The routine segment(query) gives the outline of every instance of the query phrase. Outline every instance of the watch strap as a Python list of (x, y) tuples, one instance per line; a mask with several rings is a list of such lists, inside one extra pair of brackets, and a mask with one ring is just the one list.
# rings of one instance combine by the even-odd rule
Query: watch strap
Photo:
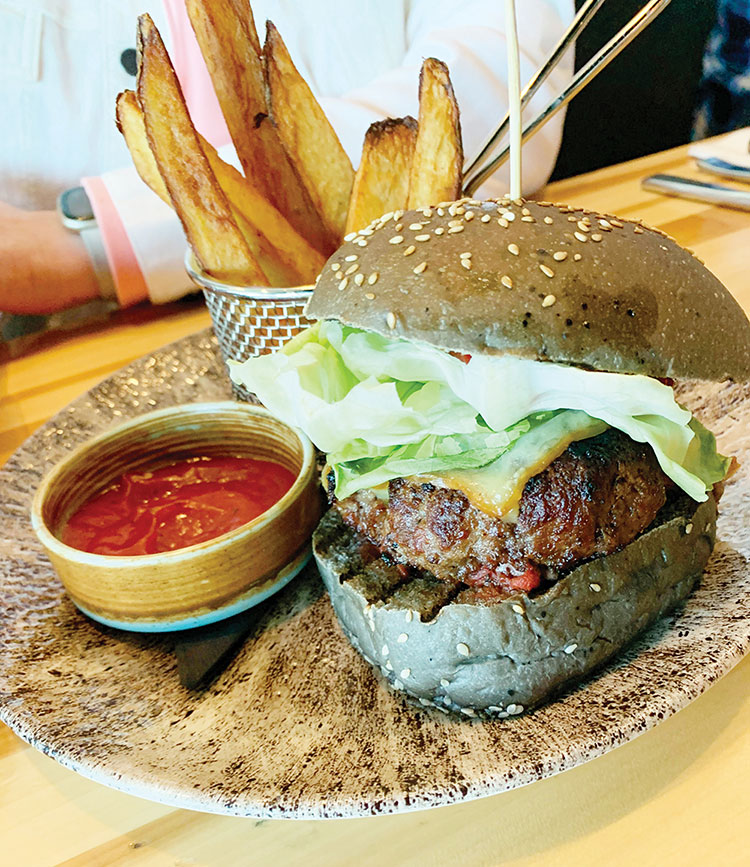
[(95, 225), (77, 231), (86, 248), (97, 280), (102, 298), (117, 298), (117, 293), (100, 230)]

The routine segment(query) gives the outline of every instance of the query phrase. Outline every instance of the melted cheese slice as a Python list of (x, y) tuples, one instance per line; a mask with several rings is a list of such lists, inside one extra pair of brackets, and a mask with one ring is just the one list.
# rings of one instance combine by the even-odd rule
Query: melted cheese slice
[(607, 426), (604, 422), (586, 416), (581, 424), (582, 413), (563, 413), (553, 419), (521, 436), (508, 451), (491, 463), (478, 469), (455, 470), (445, 474), (420, 477), (435, 484), (460, 490), (465, 494), (473, 506), (490, 515), (507, 520), (515, 520), (524, 488), (529, 479), (543, 470), (565, 451), (572, 442), (596, 436), (606, 430)]

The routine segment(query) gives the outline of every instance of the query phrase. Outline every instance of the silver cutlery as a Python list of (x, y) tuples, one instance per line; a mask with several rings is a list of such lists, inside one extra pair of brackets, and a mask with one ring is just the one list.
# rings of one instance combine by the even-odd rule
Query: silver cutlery
[(642, 180), (642, 188), (646, 190), (706, 203), (750, 211), (750, 192), (742, 191), (720, 184), (709, 183), (666, 174), (654, 174)]

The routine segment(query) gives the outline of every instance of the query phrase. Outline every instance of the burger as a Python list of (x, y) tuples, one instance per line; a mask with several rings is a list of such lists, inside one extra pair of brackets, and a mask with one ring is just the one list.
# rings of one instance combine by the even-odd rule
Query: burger
[(686, 597), (699, 579), (715, 543), (717, 503), (733, 462), (717, 452), (715, 438), (675, 397), (676, 380), (750, 379), (750, 324), (733, 298), (699, 260), (660, 231), (633, 222), (570, 207), (505, 199), (482, 201), (470, 199), (386, 215), (347, 239), (324, 267), (306, 312), (316, 322), (279, 351), (232, 367), (232, 376), (282, 419), (303, 429), (326, 456), (324, 479), (331, 507), (313, 535), (313, 552), (343, 631), (358, 651), (396, 688), (438, 709), (483, 717), (507, 717), (531, 708), (603, 664), (643, 629)]

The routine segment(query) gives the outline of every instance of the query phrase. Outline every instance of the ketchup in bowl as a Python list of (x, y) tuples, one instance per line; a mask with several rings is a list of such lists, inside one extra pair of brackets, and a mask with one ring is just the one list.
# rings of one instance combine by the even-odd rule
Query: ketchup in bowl
[(74, 548), (91, 553), (120, 556), (151, 554), (180, 549), (212, 539), (243, 525), (269, 509), (292, 487), (296, 476), (283, 466), (267, 460), (225, 456), (208, 457), (197, 456), (157, 468), (126, 472), (102, 492), (89, 500), (72, 515), (63, 528), (60, 541)]

